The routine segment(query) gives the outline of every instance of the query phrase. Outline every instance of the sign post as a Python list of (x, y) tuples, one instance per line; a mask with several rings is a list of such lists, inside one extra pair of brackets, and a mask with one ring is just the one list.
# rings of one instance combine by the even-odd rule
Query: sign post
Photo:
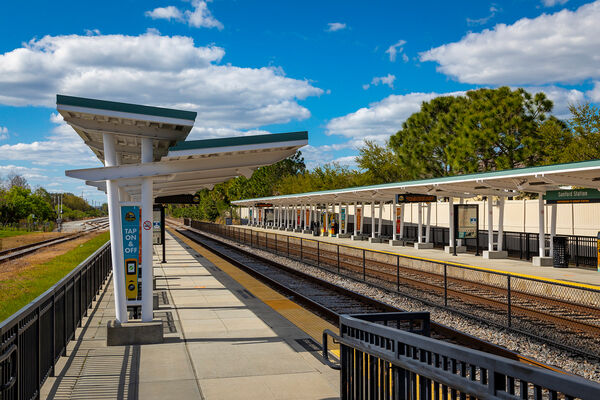
[(401, 230), (401, 225), (402, 211), (402, 207), (400, 206), (396, 206), (396, 230), (395, 234), (398, 235), (400, 234)]
[(161, 263), (166, 263), (166, 255), (165, 232), (165, 205), (155, 205), (153, 209), (153, 245), (162, 245), (162, 259)]
[(476, 239), (476, 255), (479, 256), (479, 233), (478, 224), (479, 218), (478, 213), (479, 209), (478, 205), (456, 204), (454, 206), (454, 231), (453, 255), (457, 256), (457, 239)]
[(121, 205), (121, 211), (123, 246), (123, 253), (125, 269), (125, 284), (126, 300), (131, 301), (140, 300), (142, 295), (141, 286), (142, 274), (141, 239), (141, 211), (139, 205)]

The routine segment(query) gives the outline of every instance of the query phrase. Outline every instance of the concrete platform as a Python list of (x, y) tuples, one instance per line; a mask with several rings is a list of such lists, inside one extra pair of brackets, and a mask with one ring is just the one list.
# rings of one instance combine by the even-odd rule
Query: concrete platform
[(194, 250), (193, 245), (167, 233), (167, 263), (161, 264), (156, 257), (154, 269), (161, 301), (160, 309), (155, 312), (155, 318), (163, 319), (165, 342), (161, 344), (106, 347), (106, 323), (114, 318), (113, 283), (109, 282), (90, 315), (76, 332), (76, 339), (70, 343), (65, 357), (61, 357), (57, 365), (56, 376), (48, 378), (41, 391), (42, 399), (193, 399), (331, 399), (339, 397), (339, 373), (323, 364), (317, 352), (310, 350), (311, 341), (320, 336), (323, 326), (336, 329), (264, 285), (255, 282), (246, 288), (238, 282), (241, 276), (229, 274), (231, 265)]
[[(531, 261), (510, 258), (502, 259), (485, 259), (472, 253), (463, 253), (456, 256), (445, 253), (443, 249), (416, 249), (411, 246), (399, 247), (391, 246), (387, 243), (370, 243), (366, 241), (357, 242), (356, 240), (324, 237), (310, 237), (312, 239), (333, 243), (337, 243), (353, 247), (363, 248), (428, 259), (444, 262), (456, 263), (485, 268), (504, 272), (527, 275), (540, 278), (551, 279), (594, 286), (600, 289), (600, 272), (590, 268), (578, 268), (574, 267), (560, 268), (534, 266)], [(301, 234), (290, 234), (296, 236), (308, 237)]]

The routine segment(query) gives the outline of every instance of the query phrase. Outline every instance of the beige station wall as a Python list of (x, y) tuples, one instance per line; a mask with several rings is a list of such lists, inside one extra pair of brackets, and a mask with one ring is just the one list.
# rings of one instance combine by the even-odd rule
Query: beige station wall
[[(591, 236), (596, 236), (600, 230), (600, 203), (590, 204), (557, 204), (557, 234)], [(538, 232), (538, 200), (506, 200), (505, 206), (504, 231)], [(431, 204), (431, 225), (449, 227), (449, 222), (448, 202), (437, 202)], [(479, 204), (480, 229), (488, 229), (488, 223), (487, 202), (483, 201), (465, 200), (465, 204)], [(404, 221), (410, 223), (418, 223), (418, 204), (405, 204), (405, 216)], [(392, 207), (390, 203), (383, 207), (382, 216), (384, 224), (391, 224), (392, 218)], [(545, 230), (549, 234), (550, 224), (550, 205), (545, 207)], [(370, 224), (371, 209), (369, 204), (364, 206), (365, 224)], [(498, 207), (494, 207), (494, 231), (498, 226)], [(242, 218), (248, 218), (248, 211), (247, 207), (241, 207), (240, 212)], [(354, 206), (349, 205), (349, 222), (353, 222)], [(379, 207), (375, 206), (375, 218), (378, 218)], [(423, 223), (426, 219), (426, 208), (423, 208)], [(335, 211), (339, 211), (339, 206), (335, 205)], [(454, 199), (456, 205), (459, 199)]]

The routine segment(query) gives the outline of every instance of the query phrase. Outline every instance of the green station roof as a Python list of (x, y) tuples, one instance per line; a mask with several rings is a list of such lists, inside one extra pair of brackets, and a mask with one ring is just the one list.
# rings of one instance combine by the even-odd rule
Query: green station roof
[(587, 161), (528, 167), (426, 179), (322, 191), (239, 200), (232, 202), (237, 205), (250, 205), (261, 202), (266, 202), (280, 204), (295, 204), (308, 202), (365, 201), (371, 201), (391, 200), (396, 193), (414, 193), (430, 194), (445, 197), (453, 196), (458, 197), (473, 197), (479, 195), (513, 196), (521, 192), (544, 193), (549, 190), (555, 190), (565, 186), (575, 186), (591, 188), (600, 188), (600, 160), (591, 160)]
[(308, 132), (304, 131), (296, 132), (258, 135), (235, 137), (187, 141), (178, 143), (169, 149), (171, 151), (177, 151), (226, 147), (243, 146), (260, 144), (284, 142), (297, 141), (304, 141), (308, 140)]
[(194, 121), (197, 115), (196, 112), (174, 109), (143, 105), (117, 102), (57, 94), (56, 99), (57, 105), (62, 105), (85, 108), (135, 114), (172, 118)]

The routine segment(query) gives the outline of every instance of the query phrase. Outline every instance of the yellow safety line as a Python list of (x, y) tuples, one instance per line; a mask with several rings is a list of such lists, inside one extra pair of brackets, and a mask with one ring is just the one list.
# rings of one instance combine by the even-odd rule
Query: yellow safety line
[[(314, 339), (317, 343), (321, 343), (323, 330), (329, 329), (336, 333), (338, 326), (333, 325), (272, 289), (242, 270), (184, 236), (168, 227), (169, 232), (183, 241), (249, 291), (256, 297), (262, 301)], [(330, 340), (329, 346), (330, 352), (339, 358), (340, 357), (339, 346), (333, 345)]]
[[(556, 283), (596, 290), (600, 290), (600, 286), (593, 285), (574, 282), (554, 279), (525, 274), (517, 273), (478, 266), (448, 261), (439, 260), (393, 252), (344, 244), (339, 244), (340, 246), (362, 250), (366, 250), (374, 252), (396, 256), (399, 255), (406, 258), (434, 262), (443, 264), (470, 268), (488, 272), (494, 272), (512, 276), (533, 279), (552, 283)], [(301, 238), (304, 240), (309, 241), (319, 242), (337, 245), (338, 244), (322, 240), (308, 239)], [(299, 238), (302, 236), (286, 235), (281, 235), (284, 236), (295, 237)]]

